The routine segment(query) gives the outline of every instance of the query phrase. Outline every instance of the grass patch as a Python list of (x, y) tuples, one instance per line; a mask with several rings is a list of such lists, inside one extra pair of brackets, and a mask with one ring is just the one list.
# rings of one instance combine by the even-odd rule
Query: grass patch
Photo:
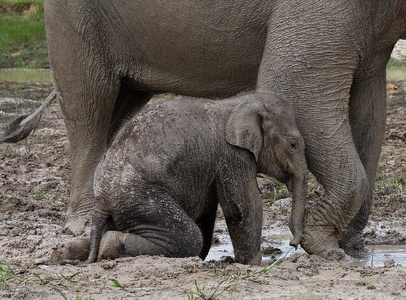
[(387, 69), (396, 69), (405, 68), (406, 66), (406, 60), (399, 60), (391, 58), (388, 63), (387, 65)]
[(34, 0), (0, 0), (0, 68), (45, 68), (49, 66), (47, 50), (43, 5), (42, 1)]
[(10, 288), (10, 284), (16, 285), (20, 285), (27, 280), (24, 278), (20, 279), (7, 263), (4, 266), (2, 262), (1, 261), (0, 270), (0, 290), (9, 290)]
[(124, 287), (115, 279), (109, 279), (113, 284), (110, 286), (124, 290)]
[[(218, 274), (216, 268), (214, 268), (214, 275), (209, 275), (210, 277), (215, 278), (220, 278), (220, 279), (213, 291), (209, 292), (208, 294), (204, 292), (205, 288), (204, 286), (200, 287), (199, 286), (196, 280), (194, 281), (195, 285), (195, 291), (191, 290), (189, 294), (188, 295), (188, 299), (191, 300), (197, 299), (212, 300), (218, 299), (219, 296), (225, 292), (229, 291), (231, 287), (231, 285), (225, 286), (227, 287), (223, 287), (219, 288), (226, 282), (229, 281), (230, 277), (231, 270), (228, 270), (226, 274), (222, 275)], [(194, 297), (197, 296), (197, 298)]]
[(271, 206), (274, 202), (283, 198), (289, 197), (290, 193), (289, 193), (285, 184), (278, 182), (275, 181), (274, 185), (271, 186), (272, 190), (270, 196), (269, 203)]
[(382, 198), (387, 198), (387, 201), (392, 202), (396, 202), (401, 203), (406, 201), (406, 182), (401, 178), (395, 178), (387, 177), (382, 174), (379, 174), (375, 182), (375, 190), (376, 194)]
[(3, 290), (8, 290), (9, 288), (9, 286), (10, 280), (14, 279), (16, 275), (14, 271), (11, 269), (9, 265), (3, 266), (5, 267), (0, 266), (0, 289)]

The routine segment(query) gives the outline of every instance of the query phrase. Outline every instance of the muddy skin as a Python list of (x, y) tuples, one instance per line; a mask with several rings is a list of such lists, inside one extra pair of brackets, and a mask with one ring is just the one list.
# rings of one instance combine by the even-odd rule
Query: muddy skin
[(289, 185), (293, 198), (291, 226), (294, 237), (291, 242), (296, 248), (301, 239), (307, 182), (307, 170), (304, 155), (304, 143), (296, 126), (293, 111), (286, 102), (271, 94), (258, 94), (254, 93), (219, 101), (212, 101), (182, 98), (157, 102), (148, 105), (122, 128), (97, 168), (95, 179), (95, 206), (91, 229), (90, 253), (87, 262), (94, 262), (101, 259), (143, 255), (162, 255), (170, 257), (200, 256), (203, 260), (210, 248), (217, 205), (220, 204), (225, 216), (233, 244), (236, 262), (247, 264), (261, 264), (261, 250), (262, 206), (255, 176), (259, 172), (275, 177)]

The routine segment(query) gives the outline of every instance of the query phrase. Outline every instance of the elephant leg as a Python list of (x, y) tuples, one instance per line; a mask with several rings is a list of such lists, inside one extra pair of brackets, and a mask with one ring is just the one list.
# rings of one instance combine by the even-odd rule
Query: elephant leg
[[(98, 255), (98, 260), (108, 258), (114, 259), (120, 257), (146, 255), (163, 255), (169, 257), (190, 257), (199, 255), (202, 251), (203, 239), (201, 231), (195, 222), (178, 206), (172, 202), (168, 202), (164, 200), (157, 203), (157, 209), (153, 209), (148, 212), (148, 217), (137, 215), (133, 219), (145, 221), (145, 223), (139, 223), (128, 232), (114, 231), (110, 231), (106, 232), (101, 240)], [(149, 210), (149, 209), (147, 204), (141, 208)], [(160, 200), (171, 198), (163, 196)]]
[(88, 224), (90, 212), (93, 207), (93, 178), (95, 169), (101, 156), (105, 150), (108, 142), (118, 129), (123, 119), (140, 109), (151, 98), (150, 94), (139, 92), (125, 90), (125, 91), (120, 90), (120, 83), (110, 80), (90, 91), (84, 91), (80, 89), (81, 86), (76, 87), (74, 91), (69, 93), (62, 93), (61, 105), (64, 113), (66, 126), (70, 142), (72, 171), (71, 176), (71, 192), (65, 227), (69, 229), (75, 234), (81, 234)]
[[(218, 197), (220, 205), (223, 211), (234, 250), (235, 259), (237, 263), (259, 265), (261, 264), (262, 257), (261, 246), (261, 238), (263, 219), (262, 201), (258, 189), (256, 181), (256, 170), (255, 166), (248, 166), (242, 163), (237, 170), (229, 170), (219, 177), (217, 181)], [(235, 158), (241, 162), (240, 158)]]
[[(345, 25), (345, 21), (322, 10), (315, 9), (313, 15), (309, 11), (322, 2), (309, 5), (299, 4), (287, 12), (283, 7), (276, 9), (270, 21), (267, 40), (258, 78), (257, 90), (271, 90), (288, 100), (294, 108), (297, 124), (305, 142), (306, 159), (310, 170), (325, 189), (325, 193), (315, 205), (306, 210), (301, 245), (309, 253), (329, 257), (340, 258), (344, 256), (344, 251), (339, 248), (338, 242), (342, 233), (367, 199), (371, 190), (369, 180), (353, 140), (349, 117), (349, 97), (355, 71), (359, 62), (359, 54), (350, 45), (352, 36), (341, 30)], [(309, 23), (308, 30), (303, 31), (299, 24), (293, 28), (280, 20), (308, 15), (313, 17), (309, 21), (317, 22), (314, 27)], [(329, 32), (329, 36), (320, 36), (320, 28), (325, 32)], [(309, 51), (301, 51), (304, 47)]]
[(94, 171), (103, 152), (107, 145), (108, 134), (114, 103), (111, 99), (116, 99), (119, 92), (119, 84), (113, 80), (103, 82), (103, 85), (99, 85), (92, 90), (88, 90), (85, 84), (80, 84), (74, 89), (67, 92), (63, 89), (60, 94), (61, 99), (60, 102), (65, 119), (65, 123), (70, 143), (71, 173), (71, 192), (65, 227), (69, 229), (75, 234), (81, 234), (88, 224), (90, 213), (93, 207), (93, 181)]
[(48, 263), (55, 263), (68, 260), (71, 261), (77, 260), (81, 261), (85, 261), (89, 255), (90, 241), (89, 237), (81, 238), (74, 240), (70, 242), (66, 242), (61, 246), (56, 249), (52, 254), (50, 258)]
[[(69, 6), (59, 7), (58, 16), (48, 15), (46, 23), (48, 48), (55, 86), (64, 118), (70, 145), (71, 171), (71, 191), (65, 227), (75, 234), (81, 234), (86, 227), (93, 204), (93, 174), (99, 159), (106, 147), (108, 130), (115, 101), (120, 89), (120, 83), (119, 79), (106, 64), (101, 63), (101, 55), (102, 45), (98, 44), (89, 49), (83, 42), (84, 35), (82, 35), (79, 27), (61, 16), (73, 15), (77, 6), (73, 4)], [(53, 1), (43, 3), (46, 10), (52, 10)]]
[(364, 201), (359, 211), (347, 227), (340, 241), (340, 246), (348, 254), (354, 257), (360, 258), (368, 253), (363, 240), (362, 235), (363, 231), (367, 224), (370, 212), (374, 185), (378, 163), (385, 132), (386, 112), (386, 90), (385, 88), (386, 82), (384, 70), (381, 76), (357, 83), (353, 84), (350, 97), (350, 121), (354, 142), (362, 163), (367, 174), (369, 181), (370, 188)]
[[(75, 16), (78, 9), (77, 5), (73, 4), (69, 6), (58, 7), (58, 16), (48, 14), (46, 23), (48, 47), (55, 85), (64, 117), (70, 145), (71, 169), (71, 190), (65, 228), (69, 229), (75, 234), (81, 234), (86, 228), (93, 205), (93, 178), (95, 169), (101, 156), (105, 150), (108, 142), (119, 127), (122, 119), (134, 112), (137, 108), (142, 107), (150, 96), (144, 92), (137, 93), (129, 90), (121, 81), (120, 77), (115, 72), (114, 67), (109, 59), (108, 48), (105, 44), (102, 32), (93, 33), (99, 38), (91, 40), (90, 32), (83, 32), (85, 27), (80, 26), (80, 22), (73, 22), (61, 16)], [(53, 11), (52, 1), (51, 1), (44, 4), (47, 10)], [(89, 17), (86, 22), (100, 22)], [(84, 41), (90, 41), (94, 43), (88, 43)]]
[[(155, 255), (157, 256), (162, 255), (168, 257), (190, 257), (197, 256), (199, 253), (193, 245), (197, 245), (195, 240), (182, 235), (183, 239), (179, 240), (179, 234), (169, 234), (159, 231), (156, 232), (157, 238), (161, 240), (159, 244), (152, 238), (132, 233), (126, 233), (118, 231), (107, 231), (104, 235), (101, 241), (99, 251), (98, 261), (102, 259), (115, 259), (121, 257), (133, 257), (143, 255)], [(182, 252), (174, 252), (170, 244), (177, 243), (179, 247), (182, 242)], [(165, 246), (162, 242), (162, 238), (166, 241), (172, 240)], [(197, 232), (193, 232), (192, 236)]]
[(214, 228), (216, 217), (217, 209), (217, 205), (214, 207), (200, 218), (196, 222), (202, 233), (203, 239), (203, 247), (199, 257), (203, 260), (206, 258), (209, 252), (211, 247)]
[[(348, 117), (331, 108), (329, 114), (323, 114), (322, 119), (314, 116), (300, 122), (306, 146), (306, 156), (309, 168), (325, 189), (325, 193), (316, 204), (307, 209), (304, 220), (304, 226), (301, 246), (310, 254), (315, 254), (329, 258), (341, 259), (344, 255), (343, 251), (339, 248), (338, 241), (343, 231), (358, 211), (362, 204), (367, 199), (370, 188), (368, 179), (353, 142)], [(311, 108), (300, 106), (300, 110), (308, 110)], [(334, 126), (329, 122), (334, 119)]]

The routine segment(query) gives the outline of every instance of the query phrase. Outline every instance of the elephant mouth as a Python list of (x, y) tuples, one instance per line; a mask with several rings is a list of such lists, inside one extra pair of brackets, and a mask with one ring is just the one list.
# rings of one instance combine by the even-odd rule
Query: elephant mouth
[(283, 183), (288, 185), (288, 184), (292, 182), (291, 177), (292, 179), (292, 175), (286, 172), (283, 172), (282, 176), (278, 177), (280, 178), (275, 178), (279, 181)]
[(293, 191), (293, 180), (289, 180), (284, 184), (286, 184), (288, 191), (291, 192)]

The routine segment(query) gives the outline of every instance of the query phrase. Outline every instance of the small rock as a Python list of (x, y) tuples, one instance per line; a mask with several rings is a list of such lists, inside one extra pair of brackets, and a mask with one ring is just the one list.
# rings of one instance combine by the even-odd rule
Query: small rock
[(102, 268), (108, 270), (106, 269), (111, 269), (117, 265), (117, 261), (113, 260), (106, 260), (102, 262), (101, 266)]
[(264, 255), (278, 255), (283, 254), (283, 251), (278, 248), (273, 247), (271, 246), (267, 246), (269, 247), (264, 247), (262, 251)]

